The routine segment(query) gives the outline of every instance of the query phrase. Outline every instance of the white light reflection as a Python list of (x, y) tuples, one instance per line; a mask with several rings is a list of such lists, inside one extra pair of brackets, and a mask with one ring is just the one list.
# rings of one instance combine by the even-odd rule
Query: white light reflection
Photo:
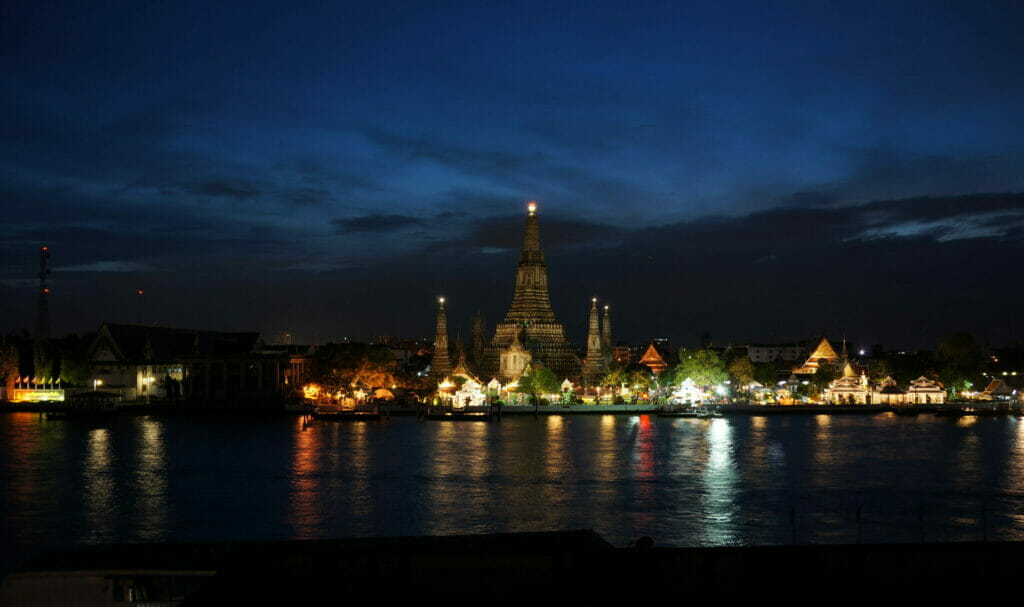
[(140, 520), (138, 533), (140, 538), (147, 540), (160, 539), (167, 527), (168, 510), (166, 458), (162, 423), (149, 417), (141, 420), (141, 445), (137, 454), (138, 464), (134, 477), (135, 495)]
[(704, 523), (701, 533), (702, 545), (732, 545), (738, 541), (735, 525), (737, 507), (735, 503), (738, 479), (732, 435), (733, 430), (727, 418), (716, 418), (711, 421), (707, 430), (708, 442), (708, 459), (702, 475), (702, 483), (704, 487), (703, 503)]
[(88, 543), (108, 542), (116, 540), (115, 523), (118, 517), (115, 480), (113, 474), (114, 458), (109, 436), (109, 431), (105, 428), (98, 428), (90, 431), (87, 440), (87, 453), (83, 469), (83, 487), (84, 513), (87, 524), (87, 534), (84, 540)]
[(442, 421), (433, 423), (438, 430), (429, 457), (429, 480), (426, 487), (423, 516), (425, 534), (440, 535), (459, 533), (478, 533), (486, 530), (497, 505), (488, 479), (493, 470), (493, 448), (488, 424), (479, 422)]
[[(1024, 420), (1020, 418), (1011, 418), (1014, 425), (1014, 433), (1013, 444), (1007, 462), (1007, 474), (1002, 475), (1006, 482), (1006, 493), (1013, 495), (1020, 495), (1024, 490)], [(1007, 514), (1009, 519), (1013, 521), (1014, 536), (1005, 538), (1019, 540), (1024, 532), (1024, 513), (1012, 508)]]

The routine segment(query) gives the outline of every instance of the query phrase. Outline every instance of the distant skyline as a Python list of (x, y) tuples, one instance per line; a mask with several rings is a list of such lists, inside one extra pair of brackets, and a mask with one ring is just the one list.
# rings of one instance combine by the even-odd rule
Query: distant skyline
[[(689, 344), (708, 331), (717, 343), (802, 339), (820, 334), (897, 347), (927, 347), (948, 331), (964, 330), (993, 343), (1020, 341), (1024, 212), (1024, 80), (1020, 76), (1024, 7), (1015, 2), (699, 3), (512, 3), (501, 5), (414, 3), (254, 3), (5, 3), (0, 10), (0, 203), (5, 229), (0, 244), (0, 332), (33, 328), (38, 247), (45, 241), (53, 250), (52, 334), (93, 331), (105, 320), (231, 330), (289, 331), (300, 341), (387, 334), (430, 336), (436, 296), (448, 297), (451, 336), (469, 340), (471, 314), (480, 309), (492, 330), (509, 305), (527, 200), (537, 200), (555, 311), (580, 347), (592, 295), (612, 305), (615, 338), (639, 342), (658, 335)], [(146, 292), (140, 315), (136, 290)]]

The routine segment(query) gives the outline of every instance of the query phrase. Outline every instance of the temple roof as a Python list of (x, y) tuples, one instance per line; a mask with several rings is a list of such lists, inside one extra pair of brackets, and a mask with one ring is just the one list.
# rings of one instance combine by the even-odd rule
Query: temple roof
[(112, 352), (120, 361), (125, 363), (162, 361), (169, 362), (192, 358), (245, 356), (253, 353), (259, 338), (258, 332), (244, 332), (234, 333), (115, 323), (103, 323), (90, 347), (90, 356), (103, 344), (110, 346)]
[(908, 389), (908, 392), (945, 392), (938, 382), (931, 380), (924, 376), (922, 376), (917, 379), (912, 381)]
[(823, 359), (830, 361), (834, 361), (840, 359), (833, 348), (825, 337), (823, 337), (813, 352), (809, 355), (808, 360), (811, 361), (817, 361)]
[(523, 248), (517, 268), (515, 290), (512, 303), (505, 317), (504, 323), (523, 322), (533, 322), (556, 323), (556, 318), (550, 303), (546, 265), (540, 242), (539, 224), (534, 205), (526, 218)]
[(669, 367), (665, 359), (665, 355), (656, 345), (652, 340), (644, 353), (638, 361), (639, 364), (643, 364), (655, 372), (659, 372)]

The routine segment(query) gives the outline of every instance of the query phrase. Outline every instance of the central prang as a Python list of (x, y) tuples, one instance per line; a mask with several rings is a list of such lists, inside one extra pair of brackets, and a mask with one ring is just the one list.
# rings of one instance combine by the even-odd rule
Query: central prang
[(496, 377), (503, 382), (515, 380), (530, 362), (536, 367), (538, 362), (552, 370), (558, 378), (576, 381), (580, 378), (581, 361), (566, 336), (563, 325), (558, 321), (550, 303), (547, 269), (541, 245), (536, 202), (528, 203), (523, 247), (516, 273), (515, 289), (510, 307), (503, 321), (497, 325), (493, 338), (484, 350), (480, 366), (481, 374), (486, 377)]

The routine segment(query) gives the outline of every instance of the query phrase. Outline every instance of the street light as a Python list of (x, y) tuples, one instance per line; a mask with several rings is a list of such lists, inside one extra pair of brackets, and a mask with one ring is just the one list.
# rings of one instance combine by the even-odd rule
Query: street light
[(101, 386), (104, 382), (100, 379), (94, 379), (93, 382), (94, 387), (94, 391), (98, 391), (98, 386)]

